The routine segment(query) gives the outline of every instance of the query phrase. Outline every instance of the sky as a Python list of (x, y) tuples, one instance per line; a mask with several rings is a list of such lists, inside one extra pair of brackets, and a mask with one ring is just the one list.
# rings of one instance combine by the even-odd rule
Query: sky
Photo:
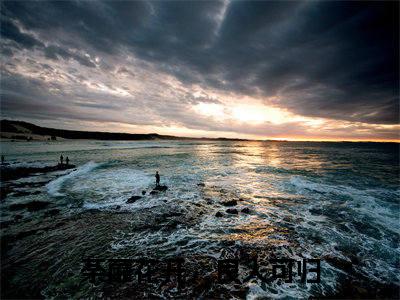
[(29, 121), (42, 126), (70, 129), (136, 133), (155, 133), (195, 137), (222, 137), (264, 139), (323, 140), (400, 140), (399, 105), (399, 2), (285, 1), (178, 1), (123, 1), (1, 1), (1, 36), (0, 43), (1, 59), (1, 118)]

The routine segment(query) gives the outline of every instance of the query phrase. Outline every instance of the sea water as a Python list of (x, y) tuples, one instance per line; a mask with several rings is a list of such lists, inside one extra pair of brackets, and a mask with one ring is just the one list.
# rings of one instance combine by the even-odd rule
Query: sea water
[[(49, 201), (61, 209), (63, 214), (70, 215), (93, 209), (113, 213), (116, 207), (139, 215), (145, 208), (156, 212), (166, 210), (188, 213), (202, 211), (192, 226), (180, 226), (168, 231), (147, 229), (138, 233), (120, 227), (109, 250), (134, 249), (135, 253), (158, 253), (162, 255), (187, 254), (200, 254), (217, 256), (225, 241), (232, 241), (237, 244), (258, 247), (269, 245), (284, 246), (281, 254), (295, 259), (302, 257), (314, 258), (335, 257), (345, 260), (357, 256), (357, 272), (361, 275), (381, 283), (398, 283), (400, 279), (398, 270), (400, 253), (399, 244), (400, 223), (399, 218), (399, 145), (390, 143), (275, 142), (185, 141), (70, 141), (48, 142), (1, 142), (1, 151), (11, 167), (56, 165), (61, 154), (75, 165), (77, 169), (44, 174), (18, 180), (46, 181), (35, 199)], [(251, 283), (248, 298), (281, 296), (304, 297), (313, 293), (309, 286), (294, 285), (290, 288), (282, 286), (264, 287)], [(334, 265), (323, 264), (319, 293), (332, 292), (339, 277), (344, 271)], [(237, 206), (238, 210), (248, 206), (250, 213), (215, 218), (216, 211), (225, 212), (226, 207), (221, 206), (221, 200), (241, 199)], [(157, 170), (161, 176), (161, 184), (169, 187), (168, 191), (153, 197), (148, 195), (155, 184), (154, 175)], [(9, 204), (25, 201), (24, 197), (11, 196), (2, 205), (2, 219), (12, 218), (14, 212), (7, 209)], [(140, 195), (145, 190), (147, 195), (134, 203), (125, 203), (131, 195)]]

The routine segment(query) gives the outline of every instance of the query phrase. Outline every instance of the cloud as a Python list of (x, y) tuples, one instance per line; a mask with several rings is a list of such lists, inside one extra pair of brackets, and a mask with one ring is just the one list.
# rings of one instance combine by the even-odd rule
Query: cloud
[[(229, 106), (229, 99), (247, 98), (262, 100), (267, 105), (273, 105), (305, 117), (320, 118), (345, 122), (394, 125), (399, 123), (399, 4), (395, 2), (368, 2), (196, 1), (151, 1), (96, 2), (86, 1), (2, 1), (1, 6), (1, 50), (4, 55), (2, 67), (2, 106), (8, 114), (21, 115), (23, 110), (36, 104), (43, 105), (42, 115), (51, 111), (72, 118), (117, 121), (139, 124), (179, 125), (208, 130), (234, 130), (238, 132), (257, 134), (271, 131), (259, 126), (248, 130), (200, 116), (186, 116), (191, 107), (200, 103), (214, 103)], [(142, 111), (147, 112), (147, 118), (131, 117)], [(301, 134), (312, 134), (305, 127)], [(222, 94), (226, 96), (224, 102), (217, 96)], [(27, 63), (28, 58), (41, 64)], [(100, 113), (101, 109), (108, 111), (107, 116)]]

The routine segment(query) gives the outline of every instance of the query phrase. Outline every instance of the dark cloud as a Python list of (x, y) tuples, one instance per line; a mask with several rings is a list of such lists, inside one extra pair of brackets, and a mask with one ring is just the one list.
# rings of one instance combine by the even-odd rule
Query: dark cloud
[(84, 66), (93, 68), (96, 67), (96, 64), (92, 62), (89, 58), (84, 56), (77, 53), (74, 53), (63, 48), (58, 46), (52, 45), (44, 48), (44, 53), (47, 58), (56, 60), (60, 58), (67, 60), (72, 59), (76, 60), (78, 62)]
[(22, 33), (16, 25), (9, 21), (2, 20), (0, 28), (1, 28), (1, 37), (7, 39), (11, 40), (15, 42), (17, 46), (24, 48), (32, 49), (33, 47), (38, 46), (43, 47), (43, 44), (39, 41), (33, 37), (28, 34)]
[[(2, 1), (1, 6), (2, 25), (1, 29), (2, 51), (9, 56), (12, 49), (40, 50), (47, 59), (79, 62), (83, 66), (135, 77), (135, 71), (124, 66), (118, 67), (109, 57), (118, 57), (122, 63), (126, 55), (132, 55), (157, 66), (158, 70), (171, 74), (187, 85), (196, 84), (229, 92), (267, 97), (274, 97), (274, 103), (300, 115), (377, 124), (399, 124), (399, 2), (359, 2), (325, 1), (315, 2), (259, 1), (255, 2), (241, 1), (176, 1), (106, 1), (102, 2), (82, 1)], [(194, 97), (188, 94), (180, 101), (190, 104), (219, 101), (207, 96)], [(22, 87), (15, 86), (15, 91), (20, 91)], [(96, 56), (100, 58), (99, 64), (95, 60)]]

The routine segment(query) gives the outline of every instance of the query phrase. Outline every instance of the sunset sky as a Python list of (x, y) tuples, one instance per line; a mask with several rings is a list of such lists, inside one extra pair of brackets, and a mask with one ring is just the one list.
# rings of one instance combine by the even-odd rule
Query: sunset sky
[(67, 2), (1, 1), (1, 118), (29, 121), (42, 126), (71, 129), (139, 133), (156, 133), (198, 137), (228, 137), (266, 139), (336, 140), (399, 140), (399, 2), (270, 2), (213, 1), (189, 2), (115, 2), (75, 1)]

